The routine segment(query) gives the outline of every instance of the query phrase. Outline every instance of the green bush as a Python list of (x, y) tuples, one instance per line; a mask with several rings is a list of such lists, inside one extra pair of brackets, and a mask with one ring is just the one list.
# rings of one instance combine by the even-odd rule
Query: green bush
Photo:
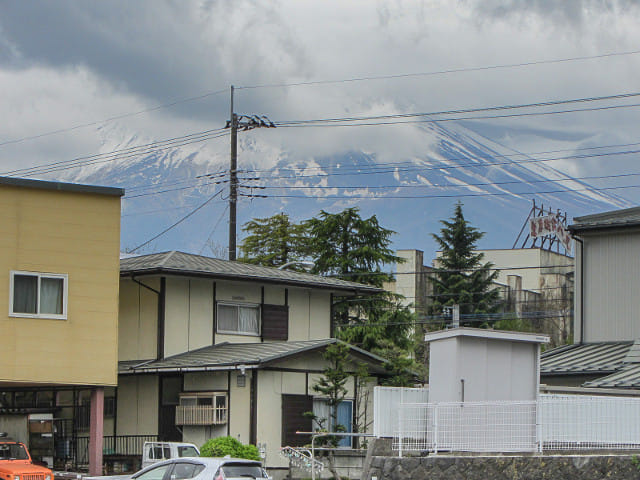
[(260, 461), (261, 459), (257, 447), (253, 445), (245, 445), (243, 444), (233, 437), (228, 436), (226, 437), (219, 437), (207, 440), (200, 450), (200, 456), (205, 457), (223, 457), (228, 455), (234, 458), (241, 458)]

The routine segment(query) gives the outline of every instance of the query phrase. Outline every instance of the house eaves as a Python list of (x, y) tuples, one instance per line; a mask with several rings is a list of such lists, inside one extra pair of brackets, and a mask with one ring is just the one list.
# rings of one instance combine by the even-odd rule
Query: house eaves
[(374, 294), (384, 292), (380, 288), (340, 279), (278, 269), (239, 262), (231, 261), (173, 251), (133, 257), (121, 258), (120, 267), (120, 277), (136, 277), (154, 275), (167, 275), (206, 278), (234, 281), (245, 281), (329, 290), (343, 294)]
[[(159, 360), (130, 362), (119, 362), (119, 374), (128, 375), (136, 374), (198, 372), (255, 369), (266, 367), (287, 359), (321, 350), (332, 344), (342, 342), (336, 339), (323, 339), (319, 340), (285, 342), (273, 342), (242, 344), (222, 343), (179, 354)], [(377, 366), (378, 373), (384, 372), (385, 359), (362, 349), (349, 345), (351, 355), (361, 358), (373, 365)]]

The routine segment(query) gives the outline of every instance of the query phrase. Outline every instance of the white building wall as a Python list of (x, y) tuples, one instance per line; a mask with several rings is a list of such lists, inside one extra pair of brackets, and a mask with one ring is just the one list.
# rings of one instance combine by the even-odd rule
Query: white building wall
[[(605, 341), (622, 341), (631, 340), (640, 336), (640, 323), (637, 318), (640, 307), (639, 283), (640, 275), (640, 242), (638, 233), (614, 233), (608, 232), (605, 234), (591, 234), (583, 236), (586, 254), (583, 262), (584, 296), (583, 300), (584, 312), (584, 323), (583, 342)], [(576, 295), (576, 304), (580, 302), (580, 296)]]
[(153, 435), (158, 433), (158, 394), (159, 388), (157, 376), (144, 376), (119, 376), (117, 403), (117, 424), (116, 429), (118, 435)]
[(524, 401), (536, 399), (538, 382), (537, 373), (537, 365), (538, 345), (534, 343), (517, 342), (464, 336), (459, 336), (430, 342), (429, 401), (433, 403), (443, 402), (504, 401), (511, 400)]

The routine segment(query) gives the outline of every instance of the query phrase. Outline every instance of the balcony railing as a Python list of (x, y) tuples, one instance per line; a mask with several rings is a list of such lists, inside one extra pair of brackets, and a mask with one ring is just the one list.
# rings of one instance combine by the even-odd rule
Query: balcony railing
[(227, 423), (227, 407), (201, 406), (176, 406), (176, 425), (219, 425)]

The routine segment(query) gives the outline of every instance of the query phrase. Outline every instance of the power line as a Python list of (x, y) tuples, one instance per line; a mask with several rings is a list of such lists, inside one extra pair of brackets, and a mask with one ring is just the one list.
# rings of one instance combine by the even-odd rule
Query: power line
[(640, 176), (640, 172), (636, 173), (632, 173), (608, 175), (595, 176), (575, 177), (560, 179), (524, 180), (518, 180), (498, 182), (471, 183), (457, 184), (452, 183), (448, 184), (438, 184), (434, 185), (420, 184), (379, 185), (342, 185), (338, 186), (320, 185), (312, 186), (314, 185), (305, 186), (297, 185), (263, 186), (264, 189), (311, 189), (309, 190), (317, 189), (321, 190), (332, 189), (347, 189), (352, 188), (383, 189), (416, 188), (464, 188), (474, 186), (488, 186), (518, 184), (545, 183), (565, 182), (570, 181), (601, 179), (621, 178), (635, 176)]
[[(400, 120), (394, 121), (386, 121), (363, 123), (341, 123), (337, 121), (333, 121), (326, 123), (321, 123), (318, 121), (312, 121), (305, 123), (303, 120), (296, 124), (286, 124), (282, 125), (276, 122), (276, 126), (281, 128), (342, 127), (375, 126), (412, 124), (421, 123), (432, 123), (436, 124), (444, 122), (493, 119), (518, 118), (536, 116), (554, 115), (608, 110), (620, 108), (634, 108), (640, 106), (640, 104), (627, 104), (623, 105), (615, 105), (599, 107), (593, 107), (581, 109), (570, 109), (546, 112), (534, 112), (510, 114), (462, 117), (431, 119)], [(417, 117), (428, 116), (426, 115), (414, 115)], [(351, 121), (346, 119), (344, 122)]]
[(315, 199), (363, 199), (367, 200), (386, 199), (415, 199), (438, 198), (456, 198), (479, 197), (502, 196), (514, 196), (519, 197), (532, 195), (555, 194), (562, 194), (587, 191), (595, 192), (599, 192), (632, 188), (639, 188), (640, 185), (625, 185), (627, 186), (603, 187), (597, 188), (593, 187), (578, 189), (552, 190), (544, 191), (522, 192), (497, 192), (475, 193), (463, 193), (447, 195), (443, 194), (403, 195), (364, 195), (360, 194), (344, 195), (280, 195), (270, 194), (260, 195), (238, 194), (247, 197), (272, 198), (292, 198)]
[[(320, 122), (325, 123), (353, 121), (363, 121), (393, 119), (404, 118), (450, 115), (520, 109), (544, 107), (571, 104), (596, 102), (608, 100), (618, 100), (640, 96), (640, 92), (630, 92), (603, 96), (584, 97), (572, 99), (553, 100), (521, 104), (505, 105), (473, 108), (448, 110), (428, 112), (422, 112), (391, 114), (368, 116), (342, 117), (301, 120), (279, 121), (273, 122), (278, 126), (288, 126)], [(616, 108), (625, 106), (611, 106)]]
[(323, 80), (289, 83), (263, 84), (235, 87), (238, 89), (251, 89), (302, 86), (304, 86), (345, 83), (376, 80), (382, 80), (439, 75), (466, 72), (502, 69), (548, 64), (564, 63), (578, 61), (621, 56), (639, 54), (640, 50), (624, 52), (614, 52), (589, 56), (584, 56), (545, 60), (504, 64), (476, 67), (467, 67), (427, 72), (358, 77), (344, 79), (330, 80)]
[(106, 153), (77, 157), (73, 159), (22, 169), (18, 169), (11, 171), (2, 173), (2, 175), (9, 176), (14, 176), (18, 175), (27, 177), (39, 174), (43, 174), (91, 165), (126, 159), (172, 149), (178, 147), (222, 137), (228, 134), (220, 129), (216, 129), (155, 142), (139, 146), (116, 150)]
[[(528, 157), (545, 154), (589, 150), (593, 150), (618, 147), (640, 146), (640, 142), (632, 142), (634, 143), (614, 144), (586, 147), (580, 147), (565, 149), (561, 149), (531, 152), (520, 152), (508, 154), (491, 153), (491, 158), (506, 158), (523, 156)], [(376, 166), (396, 166), (409, 165), (415, 168), (421, 168), (411, 161), (406, 160), (398, 162), (376, 162)], [(270, 172), (272, 169), (253, 169), (249, 170), (239, 170), (239, 172), (249, 173)], [(304, 171), (311, 170), (323, 170), (327, 167), (319, 166), (306, 166), (298, 170)], [(364, 167), (355, 165), (347, 166), (340, 166), (340, 170), (348, 170), (355, 169), (360, 170)], [(468, 156), (460, 157), (449, 158), (449, 160), (463, 160), (468, 158)], [(280, 170), (293, 170), (296, 168), (288, 167), (279, 167)], [(616, 152), (612, 152), (608, 154), (616, 154)], [(560, 157), (564, 159), (572, 157)], [(495, 140), (489, 139), (490, 141), (495, 142)], [(443, 167), (432, 167), (435, 168), (445, 168)]]
[(177, 100), (145, 109), (133, 112), (121, 114), (98, 121), (90, 122), (52, 131), (11, 140), (0, 142), (0, 147), (5, 145), (18, 143), (66, 132), (72, 131), (91, 126), (106, 124), (106, 123), (124, 118), (135, 116), (170, 107), (179, 104), (197, 100), (223, 93), (227, 90), (225, 89), (205, 93), (197, 96), (185, 98)]
[(193, 215), (205, 206), (210, 202), (216, 197), (222, 193), (222, 190), (220, 190), (211, 196), (204, 202), (184, 216), (179, 219), (179, 220), (156, 235), (150, 239), (139, 245), (126, 253), (133, 253), (143, 247), (147, 245), (172, 229)]

